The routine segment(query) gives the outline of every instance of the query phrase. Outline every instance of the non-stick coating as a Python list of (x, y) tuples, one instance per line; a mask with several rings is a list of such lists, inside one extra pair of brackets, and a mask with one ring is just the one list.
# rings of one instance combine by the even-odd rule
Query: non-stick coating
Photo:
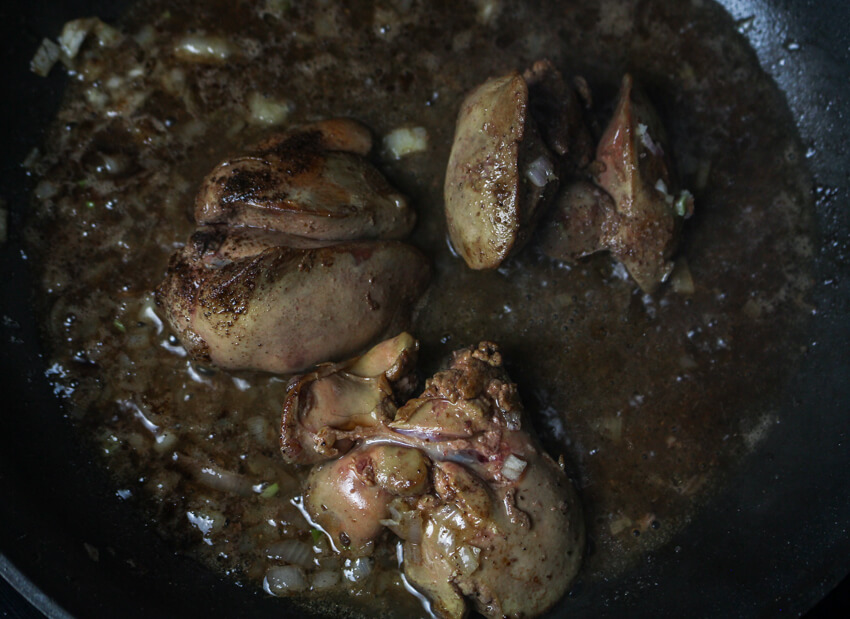
[[(783, 421), (743, 464), (726, 488), (677, 539), (659, 552), (645, 557), (640, 568), (616, 581), (589, 586), (561, 604), (552, 614), (598, 616), (758, 616), (803, 613), (850, 570), (850, 352), (850, 171), (845, 145), (850, 142), (850, 5), (844, 0), (721, 0), (733, 16), (741, 21), (763, 64), (787, 94), (815, 173), (821, 248), (813, 304), (817, 309), (804, 366), (788, 385)], [(29, 2), (1, 8), (4, 86), (3, 180), (0, 190), (10, 209), (10, 241), (1, 248), (0, 338), (0, 572), (50, 616), (123, 617), (178, 616), (281, 617), (282, 603), (236, 587), (172, 552), (140, 518), (132, 502), (121, 503), (112, 494), (105, 475), (74, 442), (73, 433), (47, 383), (32, 311), (28, 267), (17, 233), (26, 210), (28, 182), (19, 165), (58, 106), (62, 78), (40, 79), (27, 72), (28, 61), (43, 36), (56, 36), (63, 21), (91, 13), (114, 20), (125, 2)]]

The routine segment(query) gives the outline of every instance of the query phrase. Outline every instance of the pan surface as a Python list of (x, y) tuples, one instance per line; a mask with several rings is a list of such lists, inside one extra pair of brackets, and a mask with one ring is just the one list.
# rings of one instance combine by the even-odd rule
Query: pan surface
[[(850, 225), (846, 207), (850, 185), (846, 153), (848, 99), (850, 9), (841, 2), (727, 2), (723, 2), (752, 43), (761, 61), (787, 95), (815, 174), (820, 245), (813, 302), (816, 311), (804, 364), (788, 385), (780, 424), (741, 465), (724, 490), (676, 539), (617, 581), (587, 586), (552, 612), (606, 616), (658, 616), (698, 612), (707, 616), (746, 616), (803, 612), (827, 591), (849, 570), (850, 540), (845, 529), (850, 522), (848, 435), (850, 398), (848, 244)], [(0, 523), (0, 571), (24, 591), (35, 605), (51, 615), (110, 616), (119, 608), (125, 616), (226, 614), (232, 616), (280, 615), (281, 603), (238, 588), (177, 555), (151, 531), (135, 511), (115, 499), (108, 479), (87, 451), (77, 445), (45, 378), (30, 302), (28, 260), (15, 233), (24, 216), (28, 186), (19, 165), (55, 111), (61, 86), (59, 78), (43, 81), (25, 72), (29, 58), (43, 35), (55, 36), (64, 20), (95, 13), (108, 21), (120, 14), (120, 4), (70, 2), (47, 10), (39, 4), (3, 9), (5, 79), (14, 95), (3, 104), (9, 130), (3, 154), (3, 196), (11, 211), (11, 241), (2, 247), (2, 386), (6, 396), (0, 423)]]

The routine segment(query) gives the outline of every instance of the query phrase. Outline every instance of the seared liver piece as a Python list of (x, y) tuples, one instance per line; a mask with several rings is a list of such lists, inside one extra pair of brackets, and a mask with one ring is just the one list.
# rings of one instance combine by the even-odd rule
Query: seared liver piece
[(490, 79), (469, 94), (461, 105), (444, 185), (445, 209), (449, 233), (453, 246), (471, 269), (495, 269), (513, 252), (519, 250), (528, 239), (541, 208), (552, 197), (557, 186), (554, 157), (540, 138), (528, 105), (528, 87), (522, 76), (515, 72), (505, 76)]
[[(311, 472), (305, 491), (305, 505), (313, 520), (325, 530), (338, 550), (351, 558), (370, 555), (386, 527), (404, 541), (404, 571), (409, 581), (430, 599), (434, 612), (443, 617), (463, 617), (470, 602), (485, 617), (534, 616), (547, 610), (563, 595), (580, 567), (584, 543), (584, 522), (576, 493), (562, 469), (544, 453), (524, 425), (524, 412), (516, 389), (502, 366), (501, 355), (493, 343), (456, 351), (450, 367), (429, 379), (422, 394), (395, 410), (396, 401), (389, 402), (387, 374), (372, 376), (377, 385), (384, 381), (381, 398), (357, 398), (365, 404), (345, 415), (335, 399), (316, 395), (322, 381), (328, 386), (318, 392), (344, 393), (330, 382), (341, 377), (349, 378), (357, 360), (342, 364), (320, 377), (307, 376), (314, 393), (297, 410), (284, 406), (281, 443), (284, 457), (291, 462), (326, 461)], [(400, 341), (381, 344), (388, 352), (405, 349)], [(291, 390), (304, 398), (302, 379), (296, 379)]]
[(172, 256), (165, 280), (157, 289), (157, 301), (182, 344), (194, 358), (227, 369), (290, 373), (307, 369), (317, 363), (344, 358), (405, 327), (412, 305), (424, 291), (431, 274), (427, 259), (414, 247), (390, 240), (408, 235), (416, 218), (405, 200), (364, 157), (373, 145), (368, 129), (348, 119), (333, 119), (307, 125), (263, 141), (244, 155), (221, 163), (204, 180), (194, 206), (199, 227), (186, 244)]

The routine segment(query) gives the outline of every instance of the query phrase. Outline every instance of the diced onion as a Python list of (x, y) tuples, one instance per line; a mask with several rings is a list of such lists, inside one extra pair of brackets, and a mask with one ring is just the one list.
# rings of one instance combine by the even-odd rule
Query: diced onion
[(205, 510), (203, 511), (188, 511), (186, 515), (189, 522), (193, 525), (206, 537), (211, 533), (222, 528), (226, 520), (223, 514), (215, 510)]
[(645, 124), (639, 124), (637, 128), (637, 134), (640, 138), (643, 145), (655, 156), (663, 156), (663, 150), (651, 137)]
[(312, 548), (306, 543), (298, 540), (288, 539), (273, 544), (268, 547), (266, 553), (267, 557), (271, 559), (277, 560), (304, 568), (309, 568), (314, 565), (314, 554)]
[(554, 170), (552, 162), (547, 156), (540, 156), (530, 164), (526, 170), (526, 176), (532, 184), (539, 188), (545, 187), (549, 182), (555, 178)]
[(41, 77), (46, 77), (60, 56), (61, 52), (60, 46), (56, 43), (49, 39), (45, 38), (33, 57), (30, 63), (30, 70)]
[(466, 529), (469, 525), (463, 514), (455, 505), (446, 504), (437, 509), (433, 514), (434, 520), (441, 524), (461, 531)]
[(695, 286), (692, 274), (687, 261), (685, 257), (680, 257), (676, 262), (671, 275), (671, 286), (676, 293), (684, 295), (693, 295), (695, 291)]
[(304, 591), (308, 587), (308, 583), (305, 573), (301, 568), (293, 566), (277, 566), (269, 569), (264, 577), (263, 586), (264, 590), (271, 595), (280, 596), (284, 596)]
[(693, 215), (694, 207), (694, 196), (687, 190), (683, 190), (675, 201), (675, 205), (674, 206), (676, 214), (687, 219)]
[(494, 22), (501, 12), (502, 10), (502, 4), (501, 0), (476, 0), (475, 4), (477, 5), (477, 21), (482, 24), (488, 25)]
[(214, 489), (228, 493), (246, 496), (253, 494), (253, 484), (249, 479), (241, 475), (211, 467), (202, 467), (196, 474), (196, 479), (202, 484)]
[(371, 559), (367, 557), (352, 559), (346, 559), (344, 565), (343, 574), (346, 579), (352, 582), (359, 582), (365, 579), (371, 574), (373, 567), (373, 563)]
[(501, 471), (503, 476), (509, 480), (514, 481), (518, 480), (527, 466), (527, 462), (519, 458), (512, 454), (509, 454), (505, 459)]
[(623, 419), (619, 416), (613, 416), (609, 417), (604, 417), (599, 420), (599, 429), (607, 435), (612, 440), (616, 442), (621, 440), (622, 434)]
[(262, 442), (268, 439), (269, 425), (265, 418), (259, 415), (254, 415), (245, 421), (249, 434), (259, 441)]
[(197, 35), (189, 35), (180, 40), (175, 48), (175, 52), (180, 59), (198, 62), (219, 62), (227, 59), (236, 51), (230, 42), (220, 37)]
[(46, 179), (39, 182), (36, 186), (34, 192), (35, 197), (40, 200), (50, 199), (57, 195), (59, 191), (59, 187), (54, 183)]
[(154, 449), (156, 452), (161, 454), (166, 453), (171, 453), (178, 441), (178, 435), (175, 433), (168, 430), (165, 430), (155, 437)]
[(617, 535), (632, 526), (632, 520), (624, 515), (616, 519), (611, 522), (609, 526), (610, 533), (613, 535)]
[(77, 54), (92, 26), (91, 22), (87, 19), (76, 19), (66, 23), (59, 38), (59, 43), (66, 56), (73, 59)]
[(478, 569), (479, 565), (479, 560), (478, 560), (481, 550), (478, 548), (465, 545), (458, 548), (457, 555), (461, 569), (466, 576)]
[(323, 570), (314, 574), (312, 580), (312, 590), (318, 590), (327, 589), (336, 586), (340, 581), (340, 575), (338, 571), (330, 570)]
[(140, 28), (138, 32), (134, 36), (135, 41), (143, 48), (150, 47), (156, 38), (156, 32), (152, 25), (146, 24)]
[(417, 510), (399, 511), (394, 505), (390, 505), (389, 508), (391, 519), (384, 519), (379, 522), (388, 528), (401, 539), (417, 544), (421, 543), (423, 531), (422, 518), (420, 514)]
[(294, 105), (288, 100), (279, 100), (269, 99), (256, 92), (249, 97), (248, 104), (251, 120), (256, 123), (268, 125), (278, 125), (282, 124), (287, 120), (293, 109)]
[(455, 541), (455, 534), (451, 529), (441, 526), (437, 536), (437, 543), (439, 547), (447, 553), (451, 553), (454, 549)]
[(383, 138), (383, 146), (388, 155), (394, 159), (398, 160), (405, 156), (415, 153), (425, 151), (428, 146), (428, 135), (425, 127), (401, 127), (392, 131)]
[(405, 539), (410, 542), (416, 544), (420, 544), (423, 536), (423, 528), (421, 516), (417, 513), (407, 519), (406, 522)]
[(203, 465), (191, 457), (181, 454), (177, 459), (178, 465), (191, 474), (197, 482), (205, 486), (223, 492), (243, 496), (250, 496), (254, 494), (253, 482), (246, 476), (217, 468), (209, 465)]
[(70, 59), (75, 58), (87, 36), (91, 33), (95, 34), (100, 45), (107, 46), (115, 44), (121, 37), (120, 32), (97, 18), (79, 18), (66, 23), (58, 40), (62, 51)]

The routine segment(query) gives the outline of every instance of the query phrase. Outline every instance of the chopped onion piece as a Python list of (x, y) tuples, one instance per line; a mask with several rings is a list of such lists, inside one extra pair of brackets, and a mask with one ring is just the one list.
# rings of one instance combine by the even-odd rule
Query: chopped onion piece
[(441, 526), (437, 536), (437, 543), (440, 548), (449, 554), (454, 550), (455, 542), (455, 534), (451, 529)]
[(271, 559), (277, 560), (304, 568), (311, 568), (314, 564), (314, 554), (310, 545), (302, 541), (291, 539), (287, 539), (273, 544), (268, 547), (266, 553), (267, 557)]
[(393, 504), (389, 506), (391, 518), (379, 521), (401, 539), (416, 544), (421, 543), (423, 532), (423, 527), (421, 514), (415, 509), (402, 512), (397, 509)]
[(434, 520), (441, 524), (461, 531), (466, 529), (470, 526), (463, 514), (455, 505), (445, 504), (435, 511), (433, 515)]
[(263, 588), (267, 593), (277, 596), (284, 596), (304, 591), (308, 586), (308, 582), (304, 572), (301, 568), (293, 566), (277, 566), (269, 569), (264, 577)]
[(188, 520), (193, 525), (202, 533), (205, 538), (211, 533), (220, 529), (224, 526), (226, 520), (223, 514), (215, 510), (205, 510), (203, 511), (197, 510), (195, 511), (188, 511), (186, 515)]
[(178, 442), (178, 435), (171, 431), (165, 430), (155, 437), (154, 449), (156, 452), (161, 454), (166, 453), (171, 453)]
[(676, 293), (686, 295), (692, 295), (695, 291), (695, 286), (692, 274), (687, 261), (685, 257), (680, 257), (676, 262), (671, 275), (671, 286)]
[(122, 37), (122, 35), (120, 31), (100, 20), (96, 20), (94, 32), (98, 39), (99, 44), (102, 46), (111, 46), (119, 42)]
[(599, 429), (611, 439), (616, 442), (621, 441), (622, 433), (623, 419), (619, 416), (613, 416), (609, 417), (604, 417), (599, 420)]
[(344, 565), (343, 574), (346, 579), (352, 582), (359, 582), (365, 579), (371, 574), (373, 567), (373, 563), (371, 559), (367, 557), (352, 559), (346, 559)]
[(509, 454), (505, 460), (501, 469), (502, 475), (510, 481), (514, 481), (518, 480), (527, 466), (527, 462), (519, 458), (512, 454)]
[(62, 51), (69, 59), (75, 58), (87, 36), (91, 33), (95, 34), (101, 46), (110, 46), (116, 43), (121, 37), (121, 32), (97, 18), (79, 18), (66, 23), (58, 40)]
[(526, 172), (526, 176), (532, 184), (539, 188), (543, 188), (550, 182), (556, 178), (552, 162), (547, 156), (540, 156), (527, 167)]
[(648, 132), (648, 127), (644, 124), (639, 124), (637, 128), (637, 134), (640, 139), (642, 144), (655, 156), (663, 156), (664, 153), (662, 148), (656, 143), (654, 141)]
[(143, 48), (148, 47), (156, 40), (156, 31), (149, 23), (140, 28), (138, 32), (133, 37), (138, 44)]
[(405, 539), (414, 544), (419, 544), (422, 542), (423, 534), (423, 524), (421, 515), (418, 513), (413, 513), (407, 521), (407, 525), (405, 533)]
[(58, 194), (60, 188), (54, 183), (46, 179), (39, 182), (36, 186), (34, 192), (35, 197), (40, 200), (44, 200), (52, 198)]
[(426, 151), (428, 144), (428, 135), (425, 127), (401, 127), (392, 131), (383, 138), (383, 145), (385, 150), (392, 158), (397, 160), (410, 154)]
[(33, 57), (30, 63), (30, 70), (37, 75), (41, 77), (46, 77), (60, 56), (61, 52), (60, 46), (56, 43), (49, 39), (44, 38), (40, 46)]
[(340, 581), (340, 575), (338, 571), (328, 570), (323, 570), (313, 574), (311, 590), (318, 590), (327, 589), (336, 586)]
[(477, 6), (477, 21), (482, 24), (487, 25), (493, 23), (502, 11), (502, 0), (476, 0), (475, 3)]
[(479, 562), (480, 548), (464, 545), (457, 549), (457, 558), (459, 559), (460, 567), (465, 575), (469, 575), (479, 568)]
[(70, 21), (65, 24), (59, 39), (59, 43), (63, 52), (67, 57), (72, 58), (76, 57), (82, 44), (89, 33), (93, 25), (90, 19), (83, 18)]
[(694, 209), (694, 196), (687, 190), (683, 190), (675, 202), (675, 208), (676, 214), (687, 219), (693, 215)]
[(106, 107), (109, 102), (109, 96), (100, 90), (98, 90), (96, 86), (92, 86), (85, 91), (86, 100), (96, 109), (102, 109)]
[(294, 107), (294, 105), (289, 100), (277, 100), (269, 99), (256, 92), (250, 95), (248, 104), (251, 120), (259, 124), (272, 125), (279, 125), (285, 122), (288, 118)]
[(626, 530), (632, 526), (632, 520), (624, 515), (612, 521), (609, 525), (609, 529), (611, 534), (615, 536)]
[(246, 476), (201, 463), (197, 460), (183, 454), (179, 454), (176, 459), (178, 466), (190, 474), (199, 483), (205, 486), (219, 491), (242, 496), (250, 496), (254, 494), (252, 481)]
[(175, 52), (180, 59), (198, 62), (219, 62), (228, 59), (235, 51), (233, 45), (223, 38), (214, 36), (193, 35), (189, 35), (180, 40), (175, 48)]

